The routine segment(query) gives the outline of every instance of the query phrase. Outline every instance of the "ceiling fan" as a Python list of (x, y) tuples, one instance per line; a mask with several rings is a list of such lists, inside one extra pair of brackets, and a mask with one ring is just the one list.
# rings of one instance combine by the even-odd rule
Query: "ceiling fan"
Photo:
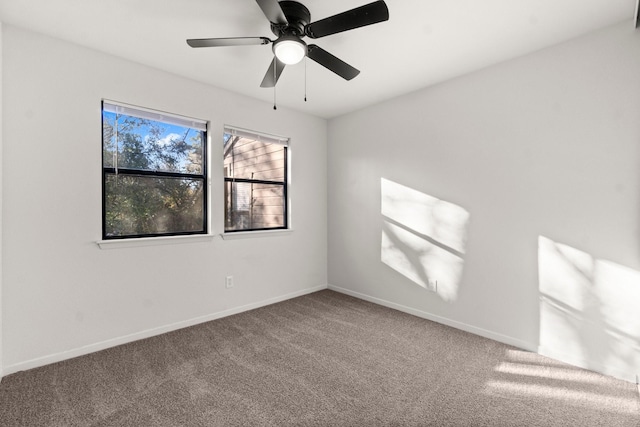
[(312, 23), (309, 10), (302, 4), (296, 1), (255, 0), (270, 23), (272, 32), (278, 37), (274, 40), (264, 37), (211, 38), (201, 39), (188, 39), (187, 44), (193, 48), (253, 45), (265, 45), (273, 42), (274, 58), (266, 73), (260, 87), (274, 87), (286, 65), (291, 65), (300, 62), (305, 56), (309, 58), (347, 80), (351, 80), (358, 75), (360, 71), (314, 44), (307, 44), (301, 39), (306, 36), (315, 39), (385, 21), (389, 19), (388, 9), (384, 1), (380, 0)]

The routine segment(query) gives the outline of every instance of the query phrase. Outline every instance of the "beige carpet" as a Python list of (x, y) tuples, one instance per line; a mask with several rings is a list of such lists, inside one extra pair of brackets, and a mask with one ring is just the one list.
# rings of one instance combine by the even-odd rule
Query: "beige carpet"
[(640, 399), (635, 385), (583, 370), (460, 331), (330, 291), (321, 292), (93, 354), (6, 377), (0, 385), (0, 426), (575, 426), (640, 426)]

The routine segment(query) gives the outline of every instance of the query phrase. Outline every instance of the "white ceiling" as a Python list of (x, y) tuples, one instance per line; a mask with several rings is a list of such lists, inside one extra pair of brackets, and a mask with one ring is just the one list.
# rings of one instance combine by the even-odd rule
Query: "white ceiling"
[[(278, 105), (329, 118), (348, 112), (570, 39), (585, 33), (627, 20), (633, 25), (637, 0), (386, 0), (390, 15), (390, 21), (314, 40), (316, 44), (362, 71), (361, 75), (348, 82), (312, 61), (306, 63), (306, 77), (308, 102), (304, 102), (305, 82), (305, 63), (287, 67), (278, 83), (277, 92)], [(0, 0), (0, 16), (3, 22), (43, 33), (268, 102), (273, 102), (273, 90), (258, 87), (272, 59), (271, 45), (192, 49), (184, 41), (189, 38), (264, 36), (274, 39), (267, 20), (255, 0)], [(298, 0), (309, 8), (313, 21), (368, 3), (374, 0)]]

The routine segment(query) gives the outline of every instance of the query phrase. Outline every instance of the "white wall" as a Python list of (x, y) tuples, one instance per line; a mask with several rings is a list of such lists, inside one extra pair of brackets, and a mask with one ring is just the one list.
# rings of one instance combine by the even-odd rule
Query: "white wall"
[(3, 136), (2, 125), (3, 121), (2, 106), (2, 66), (3, 62), (2, 47), (2, 27), (1, 16), (0, 19), (0, 381), (1, 381), (4, 373), (3, 366), (3, 324), (2, 319), (3, 315), (2, 288), (3, 288), (2, 281), (3, 274), (2, 263), (3, 256), (2, 252), (3, 240), (3, 222), (2, 218), (3, 206), (3, 172), (4, 168), (3, 163)]
[(329, 121), (329, 282), (331, 287), (611, 375), (633, 381), (640, 370), (640, 272), (640, 149), (640, 34), (627, 23)]
[[(4, 25), (4, 229), (3, 312), (5, 373), (33, 367), (167, 330), (326, 287), (327, 280), (326, 243), (326, 120), (282, 109), (273, 112), (273, 106), (71, 44)], [(95, 243), (101, 236), (101, 121), (100, 102), (102, 98), (210, 120), (213, 232), (222, 232), (222, 133), (224, 124), (290, 137), (292, 158), (291, 187), (293, 232), (277, 236), (225, 241), (218, 236), (210, 242), (122, 249), (102, 250)], [(234, 275), (235, 288), (224, 289), (224, 276)]]

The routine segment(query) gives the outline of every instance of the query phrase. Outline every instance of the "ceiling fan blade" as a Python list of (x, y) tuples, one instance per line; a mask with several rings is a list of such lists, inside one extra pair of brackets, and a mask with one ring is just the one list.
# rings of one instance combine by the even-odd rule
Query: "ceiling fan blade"
[(308, 51), (307, 56), (314, 61), (347, 80), (351, 80), (361, 72), (313, 43), (312, 45), (308, 45)]
[(239, 38), (217, 38), (195, 39), (187, 39), (187, 44), (193, 48), (208, 47), (240, 46), (245, 45), (264, 45), (269, 43), (272, 41), (265, 37), (241, 37)]
[(274, 56), (274, 58), (266, 73), (260, 86), (266, 88), (274, 87), (276, 84), (286, 65)]
[(287, 25), (288, 23), (287, 19), (278, 1), (276, 0), (256, 0), (256, 1), (269, 21), (276, 24)]
[(383, 0), (381, 0), (329, 17), (312, 23), (306, 26), (305, 31), (306, 35), (312, 38), (318, 38), (357, 28), (385, 21), (389, 19), (389, 14), (387, 6)]

